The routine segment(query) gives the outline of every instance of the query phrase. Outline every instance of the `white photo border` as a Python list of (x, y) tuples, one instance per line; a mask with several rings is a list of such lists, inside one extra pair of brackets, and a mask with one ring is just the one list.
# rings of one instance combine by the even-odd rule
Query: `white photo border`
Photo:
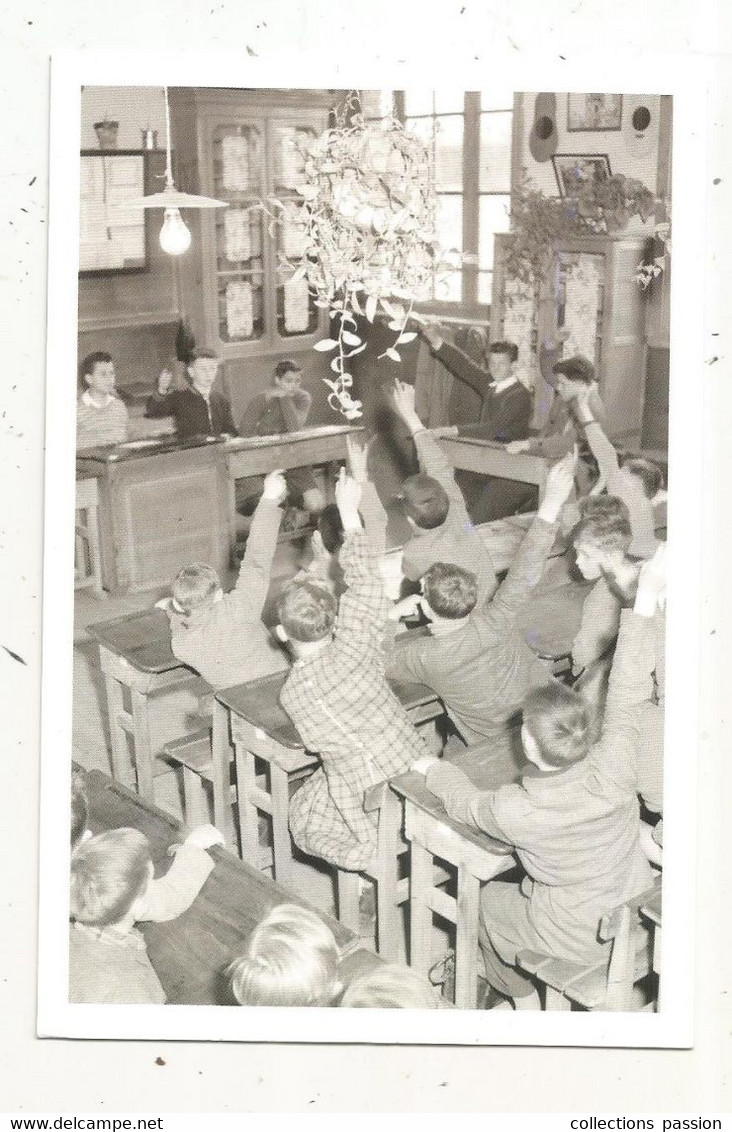
[[(331, 88), (393, 89), (431, 84), (413, 62), (385, 67), (344, 63), (310, 52), (269, 61), (245, 55), (88, 53), (74, 52), (53, 57), (51, 110), (42, 708), (38, 1036), (126, 1039), (504, 1045), (688, 1048), (692, 1045), (693, 996), (694, 884), (698, 737), (703, 345), (703, 290), (702, 286), (706, 96), (703, 60), (642, 57), (622, 65), (586, 56), (580, 65), (548, 65), (545, 59), (500, 55), (492, 66), (491, 79), (523, 92), (534, 89), (636, 91), (639, 83), (649, 92), (673, 95), (674, 154), (673, 161), (674, 271), (671, 301), (671, 387), (669, 433), (669, 541), (667, 631), (667, 683), (664, 832), (664, 947), (661, 1010), (656, 1014), (365, 1011), (175, 1006), (91, 1006), (67, 1003), (68, 963), (66, 923), (68, 909), (68, 816), (67, 811), (72, 745), (73, 545), (75, 405), (69, 393), (69, 374), (76, 371), (79, 166), (81, 85), (146, 86), (313, 88), (312, 75)], [(472, 91), (485, 83), (485, 62), (461, 69), (456, 85)]]

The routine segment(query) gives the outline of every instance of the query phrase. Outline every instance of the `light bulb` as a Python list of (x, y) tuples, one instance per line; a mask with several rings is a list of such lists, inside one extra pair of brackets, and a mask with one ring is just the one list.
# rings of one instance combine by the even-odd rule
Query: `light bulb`
[(181, 255), (188, 249), (191, 243), (191, 233), (182, 218), (178, 207), (164, 209), (164, 222), (159, 237), (159, 242), (162, 249), (170, 255)]

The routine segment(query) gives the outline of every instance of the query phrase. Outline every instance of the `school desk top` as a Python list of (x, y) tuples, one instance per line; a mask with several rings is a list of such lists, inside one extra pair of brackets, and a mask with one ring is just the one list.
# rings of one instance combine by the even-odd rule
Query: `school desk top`
[[(231, 1004), (222, 970), (235, 958), (243, 953), (251, 932), (272, 908), (284, 902), (294, 902), (315, 911), (330, 928), (345, 958), (358, 950), (362, 942), (349, 929), (282, 887), (223, 848), (217, 846), (209, 851), (216, 864), (199, 895), (189, 910), (172, 922), (142, 925), (149, 957), (169, 1002), (181, 1004)], [(169, 845), (182, 840), (183, 835), (176, 819), (141, 800), (138, 796), (97, 770), (85, 775), (90, 806), (90, 826), (94, 833), (127, 826), (140, 830), (149, 839), (156, 876), (167, 871)]]
[(253, 437), (195, 436), (183, 441), (169, 434), (136, 438), (116, 445), (97, 446), (78, 450), (77, 461), (80, 468), (87, 464), (106, 464), (138, 459), (168, 453), (215, 446), (222, 454), (240, 453), (260, 448), (275, 447), (279, 445), (333, 438), (364, 431), (363, 427), (337, 424), (318, 426), (287, 433)]
[[(232, 712), (263, 731), (282, 746), (291, 749), (302, 749), (302, 741), (293, 723), (279, 703), (280, 692), (288, 673), (278, 673), (216, 693), (216, 699)], [(410, 682), (390, 681), (391, 687), (407, 711), (438, 700), (434, 691), (425, 685)]]
[(151, 673), (163, 673), (179, 667), (186, 667), (172, 654), (170, 624), (164, 610), (152, 609), (88, 626), (87, 632), (102, 645), (140, 671)]
[(392, 790), (401, 798), (417, 807), (467, 841), (494, 854), (507, 856), (512, 853), (512, 847), (477, 829), (450, 818), (441, 800), (427, 788), (424, 775), (411, 771), (391, 780), (389, 784)]

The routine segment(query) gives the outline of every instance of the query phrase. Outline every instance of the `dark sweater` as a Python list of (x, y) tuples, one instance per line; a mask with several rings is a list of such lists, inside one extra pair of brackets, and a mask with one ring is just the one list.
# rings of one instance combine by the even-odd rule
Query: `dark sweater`
[(156, 393), (149, 397), (144, 415), (150, 419), (174, 415), (179, 439), (185, 440), (195, 436), (215, 436), (225, 433), (235, 436), (237, 434), (228, 400), (220, 394), (212, 392), (208, 403), (193, 387), (183, 390), (177, 390), (163, 395)]

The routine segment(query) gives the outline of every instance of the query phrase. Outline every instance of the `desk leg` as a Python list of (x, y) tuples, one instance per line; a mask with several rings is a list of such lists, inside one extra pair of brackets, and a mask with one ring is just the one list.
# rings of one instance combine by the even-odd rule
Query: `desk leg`
[(131, 789), (136, 787), (134, 771), (131, 763), (126, 732), (119, 722), (120, 717), (127, 714), (124, 707), (123, 687), (117, 679), (108, 672), (104, 672), (111, 747), (111, 762), (112, 778)]
[(135, 756), (135, 763), (137, 776), (138, 792), (143, 799), (154, 804), (153, 754), (150, 733), (149, 708), (147, 694), (132, 687), (131, 693)]
[(270, 761), (269, 766), (271, 792), (273, 852), (273, 876), (276, 881), (286, 887), (291, 886), (292, 874), (292, 851), (289, 827), (289, 790), (287, 773)]
[(226, 846), (232, 848), (235, 842), (231, 804), (230, 762), (231, 756), (229, 741), (229, 719), (227, 709), (214, 698), (212, 738), (214, 824), (224, 837)]
[(459, 866), (456, 918), (455, 980), (455, 1005), (462, 1009), (475, 1009), (477, 1000), (477, 979), (479, 904), (480, 883), (476, 877), (468, 871), (465, 866)]
[(262, 869), (261, 852), (258, 833), (258, 811), (251, 799), (256, 788), (255, 757), (253, 753), (247, 750), (241, 742), (235, 740), (235, 767), (237, 790), (237, 802), (241, 855), (243, 861), (256, 869)]
[(428, 975), (431, 965), (432, 919), (431, 896), (433, 885), (433, 861), (432, 854), (414, 839), (411, 844), (410, 939), (410, 965), (422, 974)]
[(398, 903), (399, 846), (402, 814), (401, 803), (393, 792), (388, 788), (379, 811), (378, 844), (376, 872), (377, 932), (377, 953), (388, 961), (398, 961), (400, 957), (401, 918)]

